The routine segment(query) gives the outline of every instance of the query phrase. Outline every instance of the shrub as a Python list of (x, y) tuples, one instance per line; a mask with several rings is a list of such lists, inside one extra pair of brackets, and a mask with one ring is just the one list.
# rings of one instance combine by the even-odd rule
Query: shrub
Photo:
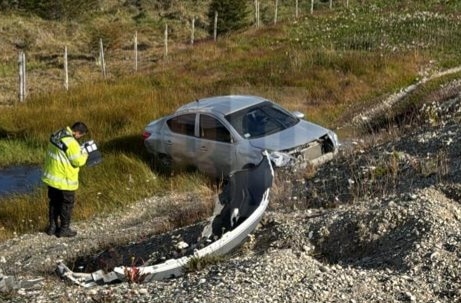
[(226, 33), (237, 30), (243, 28), (247, 25), (247, 14), (248, 16), (247, 1), (245, 0), (213, 0), (210, 5), (208, 13), (209, 23), (209, 33), (213, 35), (214, 29), (214, 24), (215, 12), (218, 12), (217, 29), (218, 34)]

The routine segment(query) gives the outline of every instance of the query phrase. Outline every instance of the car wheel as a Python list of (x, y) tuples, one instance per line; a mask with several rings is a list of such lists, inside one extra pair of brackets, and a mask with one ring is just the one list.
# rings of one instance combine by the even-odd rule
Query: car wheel
[(244, 170), (251, 169), (255, 167), (256, 167), (256, 165), (252, 163), (247, 163), (249, 164), (245, 164), (242, 169)]
[(153, 161), (153, 165), (155, 169), (159, 172), (163, 174), (170, 175), (173, 169), (172, 158), (167, 155), (163, 154), (159, 154), (154, 157)]

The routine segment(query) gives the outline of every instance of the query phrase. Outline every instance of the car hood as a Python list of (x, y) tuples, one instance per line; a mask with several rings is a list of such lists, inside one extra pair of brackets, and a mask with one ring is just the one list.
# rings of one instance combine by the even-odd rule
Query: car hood
[(291, 149), (313, 141), (329, 133), (329, 130), (318, 125), (304, 120), (302, 120), (294, 126), (277, 133), (254, 139), (249, 139), (251, 145), (264, 150), (275, 151), (279, 151)]

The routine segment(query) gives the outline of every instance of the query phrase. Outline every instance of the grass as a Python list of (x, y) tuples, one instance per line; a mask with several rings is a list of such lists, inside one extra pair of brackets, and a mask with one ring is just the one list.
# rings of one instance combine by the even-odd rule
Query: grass
[[(29, 96), (27, 103), (12, 107), (0, 107), (0, 166), (23, 164), (41, 165), (50, 133), (77, 120), (85, 121), (90, 127), (90, 136), (98, 143), (104, 159), (101, 165), (91, 168), (83, 168), (81, 174), (81, 186), (77, 194), (76, 220), (86, 220), (97, 214), (110, 212), (124, 207), (144, 197), (167, 194), (173, 191), (185, 192), (211, 186), (210, 181), (199, 174), (180, 173), (172, 177), (160, 175), (150, 169), (149, 158), (142, 145), (141, 132), (148, 122), (171, 112), (184, 103), (205, 96), (236, 93), (261, 95), (279, 102), (287, 108), (305, 113), (307, 118), (330, 128), (335, 128), (347, 122), (351, 116), (376, 102), (379, 96), (394, 92), (415, 82), (420, 76), (420, 71), (430, 64), (436, 68), (445, 68), (458, 65), (461, 58), (459, 51), (461, 26), (458, 4), (441, 5), (436, 1), (411, 2), (397, 10), (389, 3), (382, 1), (358, 5), (352, 1), (350, 8), (341, 7), (331, 10), (326, 6), (320, 6), (314, 15), (303, 13), (296, 21), (291, 7), (281, 7), (278, 25), (268, 25), (219, 38), (217, 43), (203, 40), (192, 47), (184, 45), (189, 31), (179, 32), (180, 21), (173, 26), (176, 30), (169, 57), (161, 59), (162, 34), (148, 27), (154, 23), (160, 31), (164, 25), (151, 15), (136, 19), (134, 24), (126, 20), (116, 21), (125, 15), (111, 18), (101, 15), (105, 22), (88, 21), (87, 26), (71, 27), (53, 23), (52, 33), (71, 31), (72, 36), (82, 37), (78, 42), (63, 39), (77, 53), (94, 52), (95, 37), (102, 35), (108, 40), (109, 55), (116, 56), (120, 48), (127, 47), (126, 37), (133, 28), (139, 31), (139, 39), (152, 46), (146, 59), (154, 61), (155, 66), (145, 67), (134, 75), (131, 67), (122, 67), (127, 58), (122, 57), (107, 80), (94, 80), (89, 75), (95, 71), (88, 67), (88, 74), (77, 74), (83, 84), (73, 86), (67, 93), (55, 84), (44, 92)], [(46, 189), (41, 187), (31, 194), (4, 198), (0, 202), (0, 239), (6, 239), (15, 233), (36, 232), (46, 226)], [(50, 50), (64, 45), (55, 41), (46, 42), (46, 34), (39, 25), (33, 32), (39, 33), (40, 40), (27, 40), (31, 49)], [(401, 112), (437, 88), (438, 84), (428, 84), (406, 103)], [(11, 74), (10, 64), (1, 63), (0, 74)], [(43, 62), (30, 62), (37, 72), (47, 67)], [(266, 20), (273, 20), (269, 6), (264, 11)], [(19, 29), (27, 32), (26, 25), (34, 20), (24, 22)], [(177, 225), (187, 224), (177, 217)], [(386, 164), (383, 173), (391, 169)], [(156, 37), (153, 42), (149, 40), (150, 35)], [(168, 8), (176, 12), (181, 8)], [(127, 26), (125, 31), (120, 24)]]
[(185, 271), (188, 272), (194, 272), (199, 271), (207, 267), (218, 264), (224, 261), (226, 257), (220, 256), (206, 255), (208, 256), (200, 257), (192, 257), (185, 266)]

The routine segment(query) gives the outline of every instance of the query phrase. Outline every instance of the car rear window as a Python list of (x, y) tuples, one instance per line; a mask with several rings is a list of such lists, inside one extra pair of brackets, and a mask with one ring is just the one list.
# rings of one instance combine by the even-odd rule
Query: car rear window
[(206, 139), (215, 141), (226, 142), (231, 142), (231, 138), (230, 133), (226, 127), (218, 120), (210, 116), (201, 114), (200, 117), (200, 137)]
[(167, 124), (171, 131), (177, 133), (190, 136), (194, 136), (195, 124), (195, 114), (187, 114), (178, 116), (172, 118), (167, 121)]

